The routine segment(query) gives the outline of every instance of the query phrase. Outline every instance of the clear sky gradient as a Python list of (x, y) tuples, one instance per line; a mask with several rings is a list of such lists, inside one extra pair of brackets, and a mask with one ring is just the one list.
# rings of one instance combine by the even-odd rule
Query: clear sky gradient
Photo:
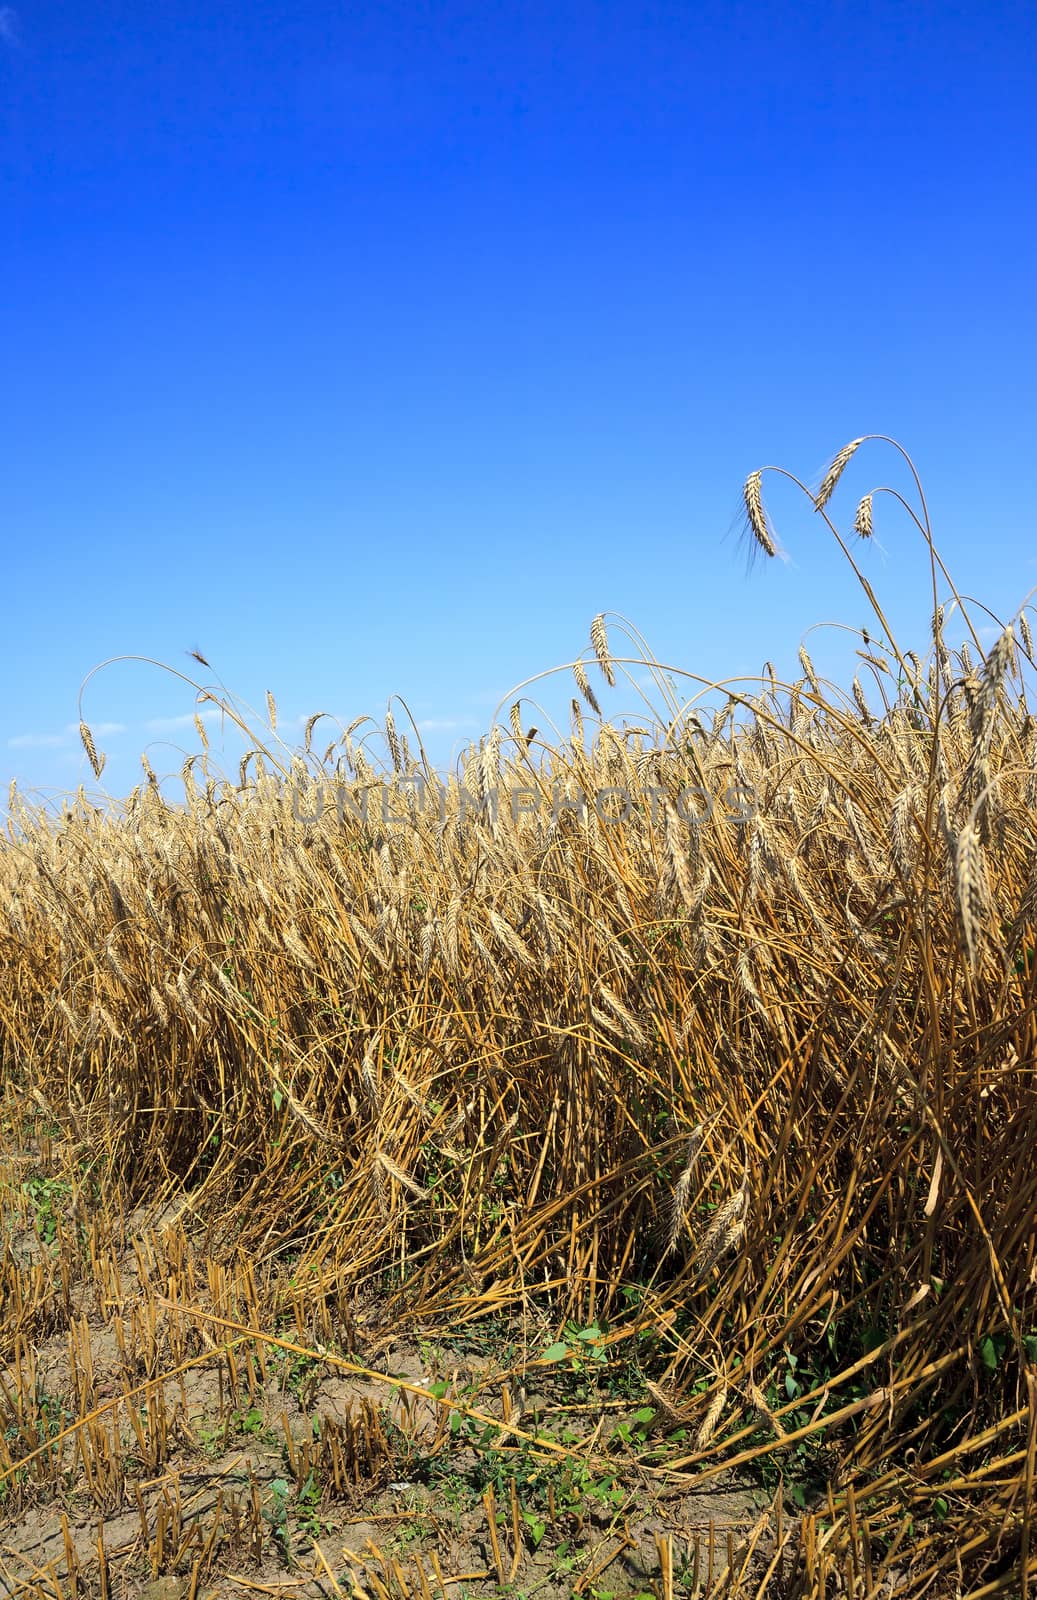
[[(272, 689), (291, 740), (309, 712), (380, 716), (390, 692), (406, 699), (439, 761), (482, 730), (509, 685), (582, 651), (595, 612), (626, 612), (663, 660), (715, 677), (758, 672), (765, 658), (791, 673), (804, 630), (824, 618), (871, 624), (866, 605), (808, 506), (776, 478), (764, 490), (790, 560), (747, 565), (732, 523), (746, 472), (773, 461), (812, 481), (838, 447), (862, 432), (893, 433), (912, 451), (928, 493), (939, 545), (961, 587), (1009, 614), (1037, 581), (1034, 501), (1037, 11), (1031, 4), (542, 3), (237, 3), (20, 0), (0, 7), (0, 430), (6, 692), (0, 699), (0, 777), (43, 799), (92, 779), (74, 732), (79, 681), (105, 657), (136, 652), (208, 678), (185, 653), (199, 648), (230, 689), (258, 707)], [(194, 747), (191, 688), (143, 665), (118, 665), (90, 682), (84, 709), (109, 757), (103, 785), (117, 795), (140, 779), (139, 752), (166, 771)], [(866, 570), (910, 643), (924, 650), (928, 607), (925, 553), (902, 513), (880, 501)], [(909, 480), (884, 445), (853, 462), (833, 509), (845, 528), (866, 488)], [(844, 647), (811, 634), (811, 654), (841, 671)], [(630, 688), (605, 698), (607, 712), (637, 710)]]

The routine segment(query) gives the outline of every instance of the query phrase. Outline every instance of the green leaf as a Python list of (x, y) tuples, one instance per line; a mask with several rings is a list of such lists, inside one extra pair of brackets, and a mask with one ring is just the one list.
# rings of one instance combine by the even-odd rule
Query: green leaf
[(528, 1531), (534, 1549), (538, 1548), (544, 1537), (546, 1530), (546, 1521), (534, 1512), (524, 1508), (521, 1514)]
[(985, 1367), (991, 1371), (996, 1371), (998, 1364), (998, 1353), (992, 1337), (988, 1336), (981, 1342), (980, 1349), (981, 1358)]
[(555, 1362), (564, 1359), (569, 1353), (569, 1345), (557, 1342), (550, 1345), (543, 1353), (542, 1360), (550, 1362)]

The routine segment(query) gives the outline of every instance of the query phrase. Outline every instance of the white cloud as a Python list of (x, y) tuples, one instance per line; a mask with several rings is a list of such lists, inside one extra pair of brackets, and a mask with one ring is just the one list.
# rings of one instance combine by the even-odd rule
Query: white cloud
[[(44, 733), (32, 732), (15, 735), (8, 738), (7, 743), (10, 748), (56, 748), (80, 745), (79, 725), (71, 723), (66, 725), (62, 733)], [(88, 723), (94, 741), (122, 734), (127, 731), (124, 724), (113, 722)]]
[(8, 738), (7, 743), (10, 748), (55, 748), (65, 745), (68, 741), (68, 734), (47, 734), (30, 732), (17, 735)]
[(418, 719), (417, 726), (420, 732), (452, 732), (470, 728), (474, 725), (474, 719), (469, 717), (459, 718), (432, 718)]
[[(115, 722), (88, 722), (87, 724), (94, 739), (110, 737), (125, 733), (127, 730), (125, 725)], [(68, 736), (79, 737), (79, 724), (68, 724), (65, 731)]]
[[(146, 730), (154, 733), (173, 732), (193, 727), (195, 722), (195, 713), (184, 713), (174, 716), (148, 719), (144, 725)], [(197, 713), (203, 722), (212, 725), (218, 722), (223, 714), (215, 708), (208, 708)]]
[(471, 693), (467, 697), (471, 704), (478, 706), (490, 706), (495, 708), (512, 690), (506, 689), (500, 692), (492, 690), (482, 690)]

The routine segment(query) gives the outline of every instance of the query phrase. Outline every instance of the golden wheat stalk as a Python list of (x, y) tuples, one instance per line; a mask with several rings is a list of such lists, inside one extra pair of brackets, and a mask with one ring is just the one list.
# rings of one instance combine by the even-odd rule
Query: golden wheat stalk
[(387, 708), (384, 721), (384, 733), (394, 771), (401, 772), (403, 765), (403, 756), (394, 720), (391, 709)]
[(604, 614), (597, 614), (591, 624), (591, 642), (600, 669), (609, 687), (614, 687), (616, 683), (613, 660), (609, 649)]
[(602, 716), (601, 708), (590, 684), (585, 665), (582, 660), (578, 660), (573, 663), (573, 674), (581, 694), (598, 717)]
[(92, 768), (95, 778), (100, 779), (105, 763), (106, 757), (102, 754), (98, 754), (90, 728), (85, 722), (81, 721), (79, 725), (80, 738)]
[(696, 1435), (694, 1447), (697, 1452), (704, 1450), (713, 1437), (725, 1407), (727, 1396), (727, 1389), (725, 1385), (719, 1387), (705, 1415)]
[(668, 1208), (666, 1236), (661, 1258), (665, 1259), (675, 1249), (686, 1214), (692, 1179), (704, 1141), (705, 1125), (700, 1122), (693, 1129), (686, 1144), (683, 1167), (670, 1197)]
[(748, 1187), (744, 1184), (720, 1207), (714, 1217), (697, 1253), (696, 1275), (699, 1280), (704, 1279), (720, 1257), (737, 1246), (745, 1231), (743, 1218), (748, 1202)]
[(955, 886), (960, 925), (969, 966), (974, 972), (977, 965), (980, 940), (985, 919), (988, 896), (986, 870), (978, 830), (971, 817), (956, 838), (954, 856)]
[(815, 499), (815, 510), (822, 511), (831, 499), (842, 475), (853, 456), (864, 441), (864, 435), (852, 441), (841, 449), (833, 459), (825, 473), (820, 487)]
[(762, 498), (762, 471), (755, 471), (748, 476), (743, 487), (743, 500), (748, 525), (758, 545), (768, 557), (775, 557), (777, 553), (777, 546), (769, 525)]

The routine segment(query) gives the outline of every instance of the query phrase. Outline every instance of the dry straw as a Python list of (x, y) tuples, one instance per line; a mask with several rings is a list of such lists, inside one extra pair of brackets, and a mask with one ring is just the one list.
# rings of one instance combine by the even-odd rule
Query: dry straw
[[(311, 718), (297, 762), (273, 765), (259, 728), (240, 782), (196, 761), (177, 805), (145, 758), (142, 785), (120, 806), (79, 795), (59, 815), (13, 795), (0, 858), (0, 1182), (11, 1226), (0, 1269), (0, 1488), (7, 1516), (70, 1494), (92, 1516), (134, 1514), (140, 1559), (151, 1572), (159, 1476), (206, 1470), (174, 1386), (211, 1316), (244, 1315), (228, 1349), (200, 1345), (225, 1426), (266, 1402), (262, 1329), (293, 1327), (315, 1376), (341, 1349), (418, 1327), (448, 1381), (464, 1347), (480, 1342), (486, 1391), (523, 1384), (551, 1389), (528, 1445), (635, 1491), (694, 1469), (701, 1494), (719, 1479), (775, 1482), (795, 1461), (815, 1502), (774, 1524), (772, 1549), (751, 1551), (736, 1528), (722, 1587), (729, 1600), (763, 1600), (781, 1572), (803, 1600), (829, 1595), (1034, 1594), (1033, 1536), (1035, 1108), (1031, 1079), (1037, 931), (1037, 727), (1026, 700), (1032, 641), (1022, 612), (981, 662), (969, 608), (946, 579), (925, 659), (899, 647), (879, 615), (863, 643), (861, 682), (833, 687), (802, 650), (800, 683), (685, 684), (690, 711), (644, 705), (637, 727), (601, 726), (581, 661), (571, 738), (527, 744), (518, 689), (504, 724), (464, 752), (439, 809), (411, 807), (399, 828), (351, 803), (301, 826), (291, 799), (341, 781), (352, 800), (415, 766), (391, 715), (378, 763), (353, 724), (317, 759)], [(590, 1414), (635, 1381), (660, 1405), (650, 1442), (558, 1437), (585, 1424), (561, 1367), (542, 1358), (563, 1329), (607, 1326), (581, 1378)], [(570, 798), (615, 784), (659, 791), (614, 828), (593, 813), (477, 816), (470, 799), (527, 785)], [(239, 1544), (207, 1524), (196, 1588), (216, 1591), (246, 1561)], [(526, 1504), (499, 1528), (500, 1567), (510, 1583), (529, 1579)], [(262, 1505), (236, 1513), (253, 1573), (273, 1554)], [(767, 556), (776, 550), (757, 472), (744, 485), (747, 526)], [(412, 1445), (445, 1461), (466, 1372), (427, 1435)], [(333, 1500), (343, 1455), (313, 1442), (314, 1485)], [(809, 499), (832, 519), (853, 441)], [(748, 824), (728, 816), (723, 796), (737, 781), (759, 800)], [(618, 675), (602, 616), (590, 636), (605, 683)], [(99, 1430), (87, 1396), (105, 1384), (120, 1423)], [(715, 802), (693, 827), (676, 803), (693, 786)], [(629, 669), (634, 687), (662, 671), (647, 651)], [(394, 1569), (371, 1559), (388, 1593), (405, 1594)], [(84, 722), (81, 737), (96, 777), (103, 762)], [(59, 1591), (41, 1568), (24, 1592)], [(971, 642), (953, 650), (946, 618)]]

